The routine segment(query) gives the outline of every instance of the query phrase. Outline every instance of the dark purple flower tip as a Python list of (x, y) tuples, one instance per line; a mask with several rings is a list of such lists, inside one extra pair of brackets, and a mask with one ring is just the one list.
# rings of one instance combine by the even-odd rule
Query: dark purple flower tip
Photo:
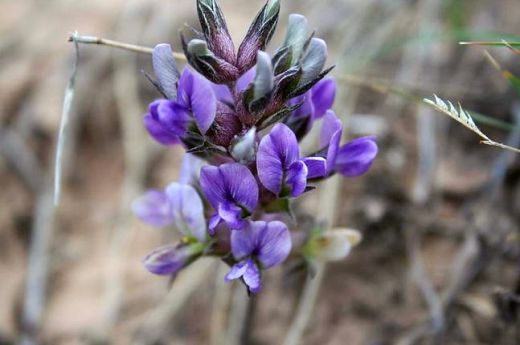
[(217, 213), (218, 217), (213, 217), (209, 227), (212, 231), (221, 220), (225, 221), (232, 229), (240, 229), (244, 224), (241, 220), (256, 209), (258, 202), (259, 192), (257, 183), (253, 175), (249, 169), (243, 165), (236, 163), (227, 163), (219, 166), (206, 166), (202, 168), (200, 179), (201, 188), (208, 201), (213, 207)]
[(177, 273), (203, 251), (201, 245), (185, 245), (181, 244), (176, 246), (170, 245), (161, 247), (154, 250), (143, 259), (143, 263), (146, 269), (153, 274), (162, 275), (174, 275)]
[(177, 85), (180, 75), (179, 71), (178, 71), (171, 47), (169, 44), (158, 44), (153, 50), (152, 59), (154, 71), (162, 91), (170, 100), (175, 100), (177, 96)]
[(248, 70), (255, 65), (258, 51), (261, 50), (265, 50), (266, 45), (268, 44), (275, 30), (278, 20), (280, 5), (280, 0), (268, 0), (260, 12), (256, 16), (239, 48), (237, 58), (237, 64), (239, 71), (243, 72)]
[(219, 57), (221, 57), (229, 63), (234, 64), (236, 61), (236, 57), (234, 49), (234, 45), (229, 33), (223, 14), (216, 0), (198, 0), (197, 5), (199, 20), (205, 37), (208, 43), (209, 48)]
[(277, 221), (266, 222), (264, 221), (256, 221), (254, 222), (249, 222), (248, 226), (241, 231), (233, 231), (231, 234), (231, 242), (232, 254), (236, 260), (242, 260), (249, 257), (254, 257), (259, 261), (263, 269), (267, 269), (283, 262), (289, 255), (291, 250), (292, 244), (290, 233), (287, 227), (283, 222)]
[(351, 141), (340, 148), (337, 154), (335, 165), (335, 170), (342, 175), (349, 177), (355, 177), (364, 174), (369, 169), (378, 153), (378, 148), (375, 136), (368, 136), (366, 137), (362, 137)]
[(324, 116), (328, 110), (332, 108), (335, 99), (336, 91), (336, 81), (332, 78), (326, 78), (319, 81), (316, 85), (312, 87), (311, 91), (312, 103), (314, 106), (314, 110), (315, 110), (313, 115), (314, 119), (318, 119)]
[(156, 190), (149, 190), (142, 196), (136, 199), (132, 204), (132, 210), (136, 216), (144, 222), (155, 227), (161, 228), (172, 224), (173, 218), (168, 197), (164, 192)]
[(252, 293), (256, 293), (260, 292), (261, 288), (261, 279), (260, 270), (251, 258), (238, 263), (233, 266), (225, 277), (225, 281), (229, 282), (236, 279), (242, 278), (248, 289)]
[(194, 119), (201, 134), (205, 134), (208, 130), (216, 117), (217, 103), (216, 96), (211, 83), (200, 74), (192, 72), (189, 68), (185, 68), (179, 82), (178, 97), (177, 102), (192, 112)]
[(257, 157), (257, 168), (259, 178), (264, 187), (276, 195), (280, 195), (284, 186), (284, 178), (286, 173), (292, 164), (299, 160), (299, 149), (296, 137), (289, 127), (284, 124), (279, 123), (273, 127), (270, 133), (262, 138), (258, 148)]
[(334, 168), (342, 135), (342, 122), (336, 116), (332, 110), (328, 110), (323, 118), (323, 122), (321, 130), (320, 139), (320, 148), (327, 148), (326, 161), (326, 168), (327, 174), (330, 174)]

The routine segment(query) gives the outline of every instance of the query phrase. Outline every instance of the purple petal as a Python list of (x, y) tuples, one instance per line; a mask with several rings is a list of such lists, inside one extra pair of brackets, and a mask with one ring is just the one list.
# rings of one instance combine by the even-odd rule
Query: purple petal
[(201, 168), (206, 165), (205, 161), (190, 153), (185, 153), (182, 162), (178, 181), (182, 184), (189, 184), (193, 186), (197, 185), (199, 180)]
[(257, 257), (262, 264), (263, 268), (266, 269), (277, 265), (284, 261), (290, 254), (292, 245), (290, 232), (285, 224), (279, 221), (272, 221), (267, 223), (267, 225), (263, 232), (259, 235), (259, 239), (257, 251), (258, 251)]
[(252, 293), (257, 293), (260, 291), (261, 287), (261, 282), (260, 271), (258, 267), (254, 262), (253, 260), (249, 259), (247, 262), (247, 267), (245, 272), (243, 276), (244, 281), (247, 286), (249, 291)]
[(170, 44), (158, 44), (153, 50), (152, 59), (154, 71), (164, 94), (171, 100), (175, 100), (177, 96), (177, 84), (179, 77), (179, 73), (177, 69), (176, 64)]
[(295, 106), (301, 103), (301, 106), (292, 112), (291, 116), (292, 120), (296, 119), (309, 118), (310, 122), (308, 126), (310, 128), (313, 117), (314, 118), (313, 114), (315, 113), (315, 109), (311, 97), (311, 91), (310, 91), (300, 96), (293, 98), (289, 101), (289, 106)]
[(257, 247), (258, 238), (260, 233), (264, 231), (267, 227), (266, 223), (262, 221), (257, 221), (253, 222), (250, 222), (247, 227), (240, 231), (231, 231), (231, 248), (233, 256), (237, 260), (241, 260), (246, 257), (250, 256)]
[(222, 219), (217, 213), (210, 217), (208, 224), (208, 231), (211, 236), (214, 236), (216, 232), (216, 228), (218, 227), (222, 220)]
[(326, 164), (327, 174), (329, 174), (334, 168), (342, 135), (342, 123), (336, 116), (333, 111), (329, 110), (324, 117), (321, 131), (320, 140), (320, 147), (324, 148), (328, 146), (326, 160)]
[(132, 204), (132, 209), (135, 215), (144, 222), (155, 227), (159, 227), (160, 228), (172, 224), (173, 219), (169, 202), (167, 195), (161, 191), (153, 190), (148, 191), (142, 196), (135, 200)]
[(307, 167), (308, 171), (307, 179), (317, 178), (320, 177), (324, 177), (326, 174), (326, 161), (324, 158), (320, 157), (307, 157), (303, 159), (303, 161)]
[(228, 196), (239, 206), (244, 208), (251, 213), (255, 210), (258, 203), (259, 192), (258, 189), (258, 185), (253, 175), (249, 169), (243, 165), (236, 163), (228, 163), (220, 166), (219, 168), (222, 175), (226, 182)]
[(157, 114), (157, 118), (163, 127), (163, 128), (172, 133), (180, 137), (185, 136), (188, 127), (191, 120), (190, 116), (186, 108), (179, 104), (168, 100), (159, 100), (156, 109)]
[(211, 82), (206, 79), (198, 73), (192, 72), (189, 68), (185, 68), (179, 82), (178, 98), (178, 102), (182, 105), (191, 110), (195, 119), (198, 128), (201, 134), (205, 134), (215, 119), (217, 103), (217, 99), (214, 91)]
[(252, 83), (254, 78), (256, 74), (256, 66), (255, 66), (243, 74), (238, 80), (236, 86), (237, 92), (241, 92), (245, 91), (248, 86)]
[(257, 167), (259, 179), (267, 189), (277, 195), (281, 193), (284, 173), (289, 168), (292, 163), (299, 160), (299, 149), (296, 137), (292, 130), (284, 124), (279, 123), (275, 125), (269, 134), (262, 138), (258, 148), (257, 159)]
[(233, 97), (230, 91), (228, 86), (225, 84), (216, 84), (212, 83), (212, 87), (218, 101), (230, 104), (234, 103)]
[(292, 197), (296, 197), (300, 195), (304, 192), (307, 185), (307, 180), (308, 170), (306, 166), (303, 161), (297, 161), (290, 165), (285, 178), (285, 183), (290, 189)]
[(242, 277), (246, 271), (247, 267), (247, 261), (242, 261), (238, 263), (234, 265), (233, 265), (229, 272), (226, 274), (225, 279), (226, 283), (231, 281)]
[(327, 110), (331, 109), (335, 99), (336, 91), (336, 84), (335, 80), (331, 78), (327, 78), (320, 81), (311, 89), (312, 95), (312, 102), (314, 106), (314, 118), (317, 119), (321, 118), (327, 111)]
[(146, 114), (143, 120), (144, 125), (151, 137), (155, 139), (159, 143), (163, 145), (172, 145), (180, 143), (180, 140), (178, 136), (165, 129), (159, 121), (153, 118), (152, 114)]
[(190, 250), (185, 247), (178, 247), (170, 245), (158, 248), (151, 252), (143, 259), (143, 263), (147, 270), (154, 274), (163, 275), (170, 275), (176, 273), (185, 266), (190, 255)]
[(247, 222), (243, 220), (241, 215), (243, 210), (241, 208), (230, 203), (220, 203), (218, 209), (218, 214), (221, 219), (225, 221), (228, 226), (233, 230), (238, 230), (244, 228)]
[(196, 190), (191, 186), (174, 182), (166, 188), (166, 193), (170, 201), (174, 222), (177, 228), (185, 235), (191, 235), (201, 242), (204, 242), (206, 238), (206, 224), (202, 200)]
[(246, 209), (250, 213), (255, 210), (258, 203), (258, 185), (251, 171), (246, 167), (237, 163), (222, 164), (219, 167), (211, 166), (202, 167), (200, 181), (202, 190), (208, 200), (215, 210), (218, 210), (220, 204), (230, 203)]
[(335, 165), (335, 170), (344, 176), (353, 177), (361, 175), (369, 169), (375, 158), (378, 152), (378, 147), (374, 136), (369, 136), (356, 139), (346, 144), (339, 149)]

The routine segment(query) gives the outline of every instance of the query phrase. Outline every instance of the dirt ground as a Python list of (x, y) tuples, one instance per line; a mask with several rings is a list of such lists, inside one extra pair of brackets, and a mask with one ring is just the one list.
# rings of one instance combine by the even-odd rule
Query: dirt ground
[[(460, 40), (496, 40), (503, 33), (519, 35), (520, 7), (517, 0), (394, 0), (283, 0), (279, 28), (271, 48), (282, 39), (289, 12), (303, 13), (317, 30), (317, 36), (326, 39), (340, 92), (334, 110), (346, 120), (349, 137), (377, 134), (380, 153), (371, 171), (361, 178), (341, 180), (340, 201), (336, 205), (334, 225), (359, 229), (365, 238), (345, 261), (328, 265), (302, 344), (352, 345), (415, 344), (520, 344), (520, 161), (517, 154), (479, 144), (478, 136), (416, 101), (437, 94), (500, 122), (491, 125), (479, 122), (480, 128), (493, 139), (520, 147), (520, 134), (512, 124), (520, 125), (520, 97), (483, 56), (484, 48), (457, 45)], [(199, 262), (181, 274), (173, 284), (146, 272), (139, 261), (150, 249), (174, 239), (175, 234), (157, 231), (138, 222), (129, 210), (130, 201), (146, 188), (160, 187), (177, 178), (182, 149), (160, 147), (145, 135), (141, 120), (147, 104), (157, 96), (141, 71), (151, 71), (150, 57), (99, 46), (82, 46), (66, 151), (63, 192), (58, 210), (53, 209), (51, 181), (55, 146), (61, 116), (63, 96), (71, 68), (74, 47), (66, 40), (72, 31), (149, 46), (168, 41), (179, 51), (178, 30), (186, 23), (197, 26), (195, 0), (23, 1), (0, 0), (0, 265), (0, 344), (224, 344), (242, 319), (236, 309), (248, 299), (241, 287), (221, 283), (225, 265), (209, 259)], [(282, 344), (298, 304), (305, 278), (288, 266), (267, 273), (265, 290), (252, 301), (246, 344)], [(220, 0), (232, 35), (237, 41), (246, 33), (249, 22), (264, 1)], [(508, 70), (520, 75), (520, 57), (506, 48), (489, 48), (490, 53)], [(325, 196), (311, 192), (298, 203), (299, 213), (328, 214), (321, 201)]]

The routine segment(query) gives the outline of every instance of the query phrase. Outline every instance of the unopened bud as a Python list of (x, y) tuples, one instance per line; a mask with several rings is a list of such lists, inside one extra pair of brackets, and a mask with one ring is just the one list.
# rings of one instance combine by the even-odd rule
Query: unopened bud
[(146, 269), (152, 273), (160, 275), (174, 275), (202, 254), (204, 247), (201, 243), (193, 243), (189, 244), (185, 243), (179, 243), (181, 244), (164, 246), (156, 249), (150, 253), (143, 259), (143, 263)]
[(239, 48), (238, 55), (238, 63), (237, 65), (241, 73), (245, 72), (255, 65), (258, 50), (264, 50), (266, 46), (269, 42), (275, 30), (277, 24), (280, 7), (280, 0), (268, 0), (260, 12), (256, 16)]
[(199, 20), (205, 37), (208, 43), (209, 48), (217, 56), (232, 64), (236, 63), (236, 58), (234, 49), (234, 45), (227, 28), (225, 20), (221, 10), (216, 0), (198, 0), (197, 5)]
[(301, 65), (302, 67), (302, 77), (298, 85), (302, 86), (311, 83), (319, 77), (324, 67), (327, 57), (327, 47), (325, 42), (321, 39), (316, 38), (312, 38), (306, 51), (302, 59)]
[(286, 47), (290, 48), (292, 60), (291, 65), (295, 63), (299, 60), (303, 53), (304, 48), (309, 35), (309, 31), (308, 24), (306, 17), (302, 15), (296, 14), (291, 14), (289, 18), (287, 31), (284, 42), (282, 47)]
[(199, 39), (193, 39), (187, 45), (183, 38), (183, 47), (189, 63), (200, 73), (207, 79), (217, 84), (222, 84), (232, 82), (237, 80), (239, 76), (238, 69), (234, 66), (226, 61), (218, 57), (210, 50), (208, 48), (207, 42)]
[(237, 138), (232, 145), (231, 154), (234, 159), (239, 163), (246, 164), (254, 160), (256, 153), (257, 148), (256, 137), (256, 129), (257, 128), (253, 127), (242, 136)]

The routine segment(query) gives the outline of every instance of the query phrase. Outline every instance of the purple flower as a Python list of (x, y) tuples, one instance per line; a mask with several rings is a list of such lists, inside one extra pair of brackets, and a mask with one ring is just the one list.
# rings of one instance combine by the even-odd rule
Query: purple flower
[(143, 258), (143, 264), (148, 271), (154, 274), (161, 275), (175, 275), (179, 271), (190, 263), (196, 258), (201, 255), (203, 248), (200, 243), (194, 244), (187, 244), (169, 245), (157, 248)]
[(315, 121), (323, 117), (329, 109), (331, 109), (334, 102), (336, 91), (336, 84), (334, 78), (328, 78), (320, 81), (304, 94), (294, 98), (289, 101), (289, 105), (294, 106), (301, 104), (301, 106), (294, 111), (287, 120), (286, 122), (300, 138), (309, 132)]
[(288, 196), (297, 197), (303, 193), (307, 186), (307, 178), (309, 174), (309, 167), (312, 168), (310, 175), (320, 174), (319, 170), (324, 174), (325, 160), (319, 157), (313, 157), (309, 165), (305, 164), (305, 160), (301, 160), (298, 143), (295, 135), (290, 128), (283, 124), (278, 124), (274, 126), (269, 134), (262, 138), (258, 148), (257, 159), (257, 167), (259, 179), (266, 189), (278, 196)]
[(212, 205), (216, 212), (211, 218), (209, 224), (210, 234), (214, 235), (214, 230), (222, 220), (232, 229), (242, 229), (246, 224), (244, 218), (248, 216), (257, 208), (259, 193), (257, 182), (249, 169), (243, 165), (236, 163), (227, 163), (219, 166), (206, 166), (202, 168), (200, 179), (201, 188), (210, 204)]
[(206, 225), (202, 200), (195, 189), (189, 185), (174, 182), (169, 185), (164, 192), (155, 190), (149, 191), (135, 201), (132, 206), (134, 213), (144, 222), (157, 227), (162, 227), (174, 224), (179, 231), (186, 236), (194, 238), (199, 242), (205, 242), (207, 236)]
[[(212, 83), (212, 86), (216, 95), (217, 99), (222, 102), (233, 105), (235, 101), (234, 100), (228, 85), (222, 84), (216, 84)], [(246, 90), (246, 89), (253, 80), (255, 76), (257, 68), (253, 67), (242, 75), (237, 81), (236, 84), (235, 89), (237, 93), (240, 93)]]
[(339, 149), (335, 163), (335, 170), (341, 174), (348, 177), (355, 177), (363, 174), (369, 169), (378, 153), (378, 148), (375, 136), (366, 136), (353, 140), (339, 148)]
[(329, 175), (334, 169), (341, 140), (342, 136), (342, 122), (336, 116), (333, 111), (329, 110), (324, 117), (323, 120), (320, 136), (320, 149), (326, 149), (326, 175)]
[[(175, 100), (157, 100), (150, 104), (148, 114), (146, 114), (144, 120), (145, 126), (152, 137), (160, 143), (164, 145), (169, 145), (179, 143), (182, 138), (186, 137), (193, 122), (200, 134), (204, 135), (208, 130), (214, 120), (216, 115), (217, 103), (216, 97), (210, 82), (200, 75), (191, 71), (186, 67), (178, 83)], [(172, 89), (171, 83), (167, 84), (164, 80), (168, 81), (168, 75), (172, 73), (169, 69), (160, 69), (155, 71), (161, 81), (161, 86), (164, 90), (164, 85), (168, 85), (169, 95), (175, 95)]]
[(283, 262), (289, 256), (292, 246), (290, 232), (285, 224), (279, 221), (263, 222), (265, 221), (258, 221), (254, 222), (250, 222), (246, 228), (242, 231), (233, 231), (231, 234), (231, 248), (233, 256), (237, 262), (228, 273), (224, 279), (228, 282), (235, 279), (242, 278), (249, 291), (255, 293), (260, 291), (261, 287), (261, 283), (260, 270), (269, 268), (277, 265)]

